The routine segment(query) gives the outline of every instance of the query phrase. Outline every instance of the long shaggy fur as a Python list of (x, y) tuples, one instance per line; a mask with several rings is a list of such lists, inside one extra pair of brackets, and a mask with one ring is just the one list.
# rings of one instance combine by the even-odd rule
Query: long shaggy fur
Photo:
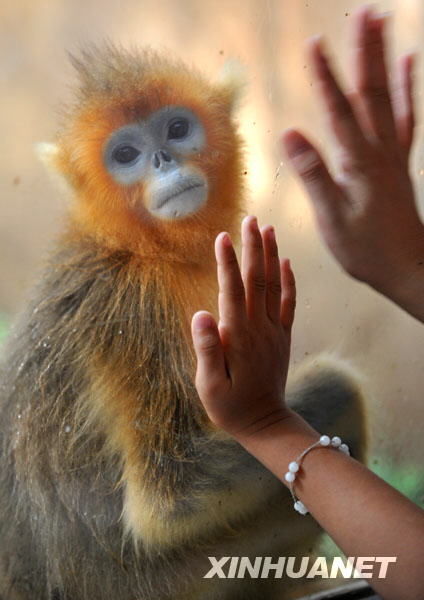
[[(212, 247), (215, 234), (223, 229), (236, 233), (242, 200), (240, 143), (230, 116), (232, 90), (213, 87), (196, 74), (153, 54), (127, 55), (108, 47), (103, 54), (93, 50), (77, 63), (82, 82), (67, 128), (60, 134), (57, 167), (72, 184), (76, 195), (66, 231), (59, 240), (31, 303), (17, 323), (4, 354), (0, 400), (0, 594), (9, 600), (188, 600), (271, 599), (289, 596), (288, 583), (269, 580), (203, 580), (210, 566), (207, 556), (296, 554), (306, 550), (319, 533), (312, 520), (296, 520), (285, 487), (230, 437), (216, 430), (206, 418), (194, 388), (194, 360), (189, 333), (189, 317), (199, 307), (213, 310), (216, 293)], [(139, 184), (125, 191), (110, 181), (101, 166), (102, 140), (120, 123), (171, 101), (200, 112), (208, 134), (208, 149), (196, 159), (212, 181), (207, 206), (196, 215), (179, 222), (161, 222), (151, 218), (135, 219), (130, 205), (143, 191)], [(361, 394), (354, 381), (333, 365), (296, 383), (293, 405), (321, 429), (337, 424), (337, 432), (352, 441), (358, 453), (364, 438)]]

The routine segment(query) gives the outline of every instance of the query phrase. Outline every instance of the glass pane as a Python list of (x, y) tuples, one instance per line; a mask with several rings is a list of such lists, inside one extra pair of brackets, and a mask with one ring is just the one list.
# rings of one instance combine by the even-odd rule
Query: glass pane
[[(57, 108), (70, 99), (69, 83), (74, 76), (65, 52), (77, 52), (80, 43), (100, 41), (106, 37), (127, 46), (166, 47), (168, 52), (195, 66), (212, 78), (218, 77), (226, 61), (235, 60), (247, 83), (237, 114), (241, 133), (246, 142), (245, 179), (247, 186), (247, 212), (257, 214), (261, 223), (274, 224), (282, 254), (290, 257), (296, 273), (299, 294), (292, 355), (293, 368), (323, 352), (351, 361), (364, 377), (370, 426), (369, 461), (371, 468), (420, 504), (424, 506), (423, 439), (420, 423), (422, 415), (424, 329), (417, 321), (368, 288), (345, 275), (324, 246), (318, 234), (308, 199), (280, 152), (279, 135), (286, 127), (295, 126), (310, 134), (334, 167), (334, 147), (326, 129), (303, 44), (310, 35), (323, 34), (342, 81), (349, 85), (349, 39), (352, 14), (362, 2), (347, 0), (184, 0), (127, 0), (109, 3), (99, 0), (63, 0), (55, 2), (24, 0), (2, 4), (0, 26), (1, 87), (0, 142), (0, 344), (5, 337), (10, 322), (24, 305), (44, 256), (59, 229), (69, 199), (67, 190), (62, 192), (35, 157), (34, 144), (52, 140), (59, 120)], [(390, 46), (393, 60), (413, 47), (423, 51), (423, 3), (418, 0), (381, 0), (378, 9), (390, 11)], [(415, 97), (418, 123), (411, 167), (421, 208), (423, 204), (424, 156), (422, 119), (424, 79), (417, 77)], [(332, 554), (337, 551), (327, 539), (317, 552)], [(332, 582), (314, 581), (312, 590), (325, 589)]]

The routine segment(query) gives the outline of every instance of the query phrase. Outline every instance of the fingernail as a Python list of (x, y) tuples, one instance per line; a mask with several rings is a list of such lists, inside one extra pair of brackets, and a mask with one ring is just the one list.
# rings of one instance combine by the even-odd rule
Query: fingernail
[(194, 318), (193, 329), (196, 331), (200, 331), (211, 328), (214, 326), (214, 322), (212, 316), (206, 313), (197, 313)]
[(289, 158), (294, 158), (297, 156), (306, 152), (310, 149), (309, 144), (305, 141), (303, 137), (294, 132), (291, 134), (285, 135), (284, 140), (284, 144), (286, 152)]
[(324, 36), (321, 34), (317, 34), (310, 36), (307, 41), (308, 44), (318, 46), (321, 50), (322, 45), (324, 42)]
[(282, 258), (280, 261), (282, 265), (285, 270), (291, 270), (291, 266), (290, 259), (286, 258)]
[(357, 12), (357, 16), (360, 27), (361, 35), (364, 35), (368, 33), (373, 20), (375, 15), (375, 10), (373, 5), (366, 5), (359, 8)]
[(387, 23), (389, 14), (385, 13), (383, 14), (373, 14), (370, 18), (367, 23), (368, 29), (371, 33), (375, 33), (380, 34), (384, 29)]
[(327, 62), (327, 54), (324, 36), (320, 34), (312, 36), (308, 40), (308, 45), (310, 49), (318, 50), (318, 56), (316, 53), (315, 56), (321, 61)]
[(225, 232), (223, 236), (222, 237), (222, 241), (224, 246), (226, 247), (230, 247), (232, 244), (231, 238), (230, 238), (229, 234)]
[(257, 218), (256, 216), (252, 216), (249, 223), (250, 229), (251, 231), (255, 231), (258, 229), (258, 225)]
[(271, 241), (275, 241), (276, 239), (275, 235), (275, 231), (273, 227), (270, 227), (268, 231), (269, 239), (270, 237)]

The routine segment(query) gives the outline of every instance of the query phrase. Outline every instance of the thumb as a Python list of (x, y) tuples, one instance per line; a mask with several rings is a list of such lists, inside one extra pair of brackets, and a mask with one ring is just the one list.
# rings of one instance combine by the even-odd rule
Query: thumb
[(320, 216), (324, 213), (327, 217), (337, 209), (338, 202), (339, 190), (337, 185), (332, 178), (320, 154), (312, 144), (298, 131), (291, 129), (284, 132), (282, 139), (283, 148), (293, 167), (299, 176), (305, 188), (313, 203), (318, 216)]
[(198, 311), (193, 315), (191, 328), (194, 347), (197, 359), (196, 385), (204, 387), (212, 381), (217, 382), (222, 378), (222, 380), (227, 379), (225, 364), (224, 352), (221, 341), (218, 328), (214, 318), (208, 311)]

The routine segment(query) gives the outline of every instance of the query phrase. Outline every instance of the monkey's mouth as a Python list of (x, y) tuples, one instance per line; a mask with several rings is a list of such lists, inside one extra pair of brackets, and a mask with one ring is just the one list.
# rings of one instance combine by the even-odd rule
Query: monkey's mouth
[(193, 180), (182, 182), (167, 186), (167, 188), (156, 193), (150, 206), (150, 211), (157, 216), (164, 219), (175, 219), (184, 217), (194, 213), (206, 202), (207, 194), (207, 186), (205, 182), (197, 179)]
[(182, 189), (177, 190), (173, 192), (173, 193), (162, 199), (160, 201), (155, 208), (156, 210), (160, 210), (165, 204), (171, 200), (176, 199), (177, 197), (182, 195), (191, 190), (204, 187), (204, 183), (197, 183), (188, 186)]

